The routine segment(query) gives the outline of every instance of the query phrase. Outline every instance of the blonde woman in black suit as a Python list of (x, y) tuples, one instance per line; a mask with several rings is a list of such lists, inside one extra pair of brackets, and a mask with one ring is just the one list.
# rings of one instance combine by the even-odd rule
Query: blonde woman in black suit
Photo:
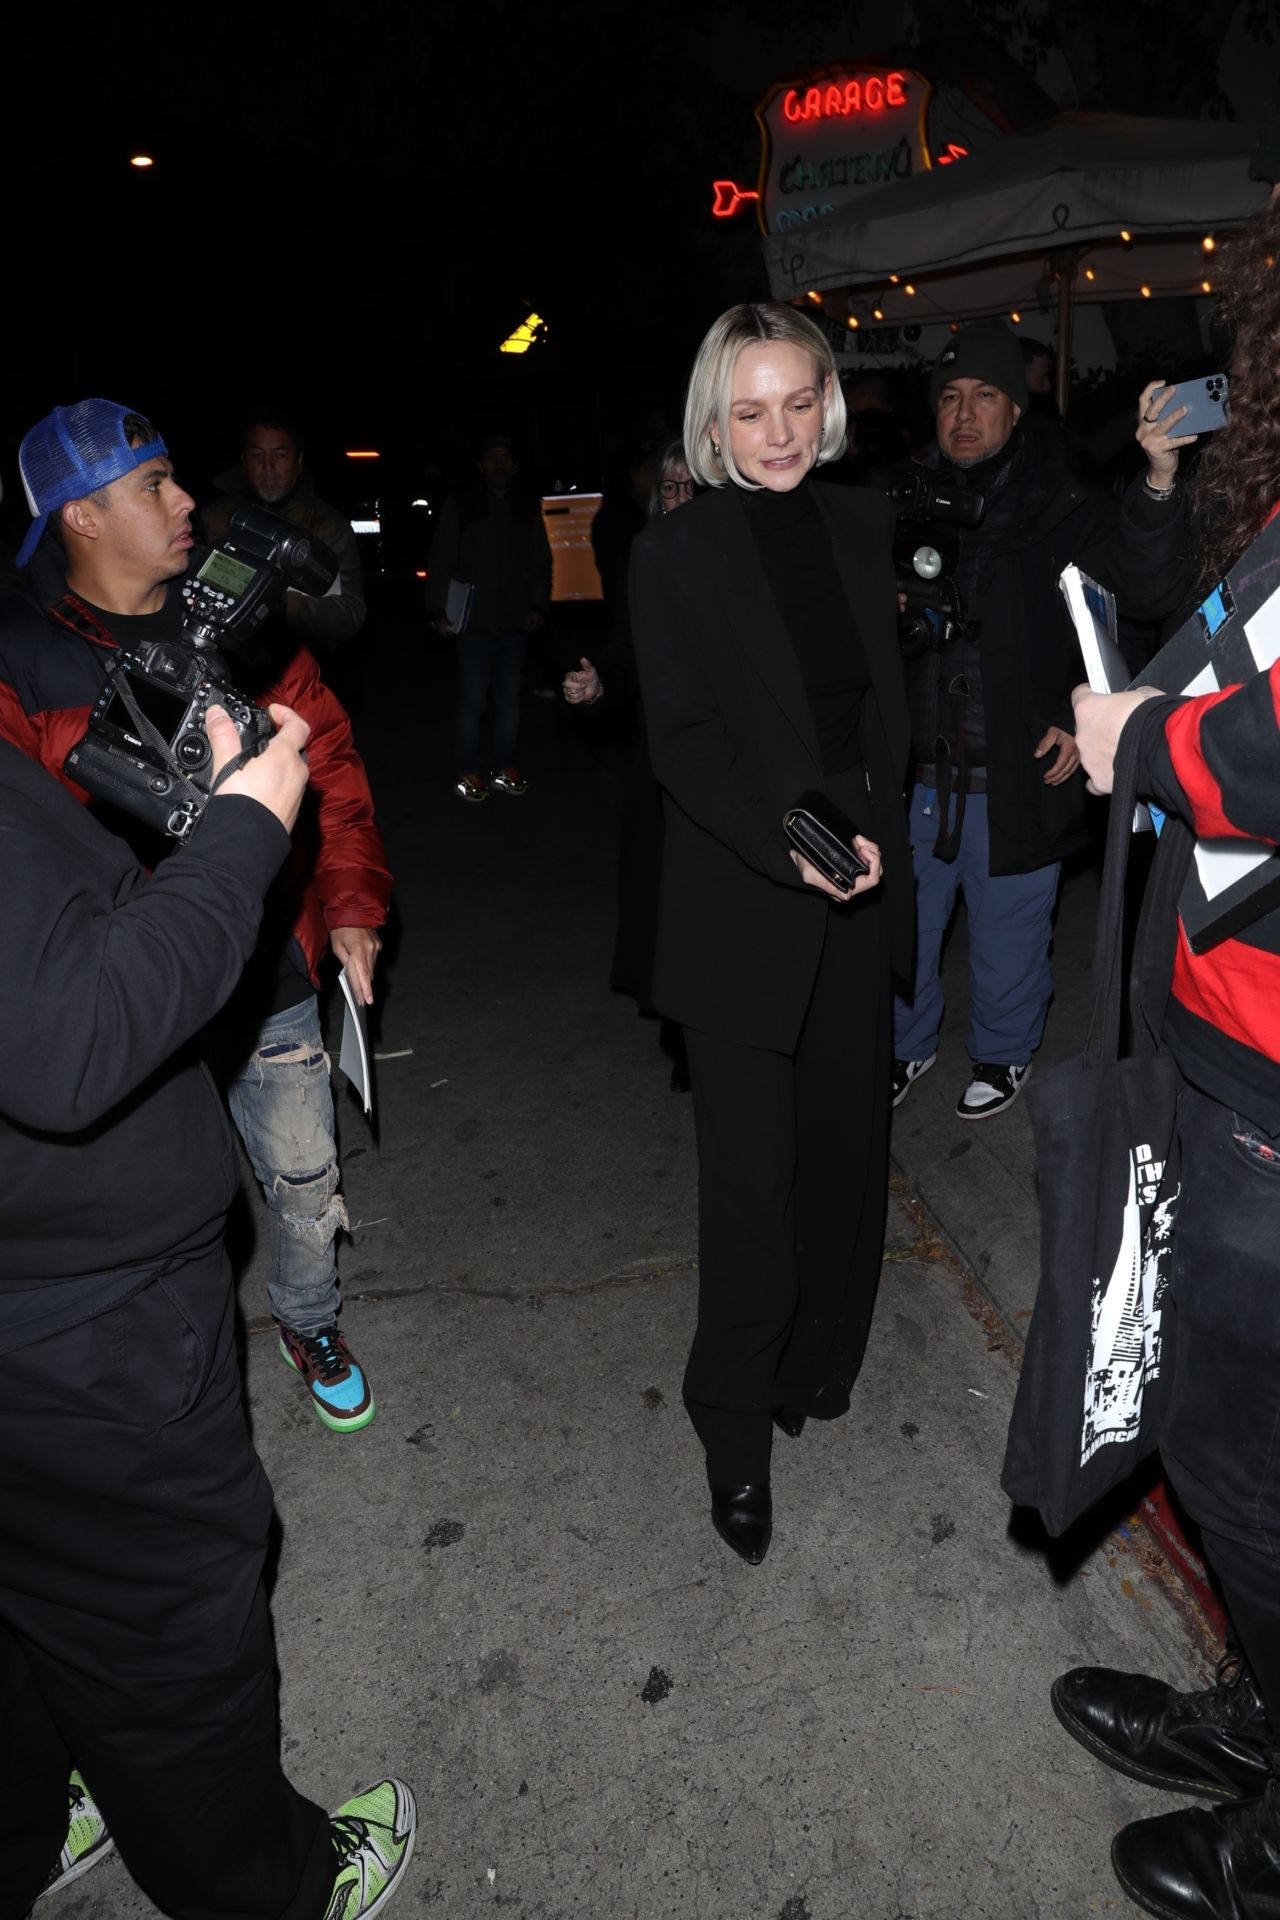
[[(882, 1258), (886, 1205), (891, 1027), (889, 977), (910, 972), (913, 895), (904, 802), (910, 730), (897, 639), (892, 505), (878, 493), (823, 485), (815, 473), (843, 450), (846, 415), (830, 349), (818, 328), (790, 307), (766, 304), (734, 307), (710, 328), (692, 368), (683, 427), (687, 462), (704, 491), (681, 512), (653, 522), (633, 545), (630, 588), (632, 620), (652, 762), (665, 796), (666, 831), (653, 995), (656, 1008), (686, 1029), (699, 1157), (699, 1305), (684, 1385), (685, 1405), (705, 1450), (713, 1521), (725, 1541), (752, 1565), (764, 1558), (773, 1530), (770, 1461), (773, 1426), (797, 1438), (806, 1420), (844, 1414), (862, 1360)], [(868, 871), (844, 894), (788, 845), (782, 816), (804, 791), (818, 788), (848, 816)]]

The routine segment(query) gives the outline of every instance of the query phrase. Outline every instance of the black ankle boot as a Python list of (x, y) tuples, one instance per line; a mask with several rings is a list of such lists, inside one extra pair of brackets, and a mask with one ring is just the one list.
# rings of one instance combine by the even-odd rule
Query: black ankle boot
[(711, 1487), (713, 1525), (721, 1536), (748, 1564), (757, 1565), (763, 1560), (770, 1544), (772, 1519), (770, 1484), (766, 1482), (730, 1488)]
[(1099, 1668), (1078, 1668), (1056, 1680), (1051, 1690), (1051, 1703), (1060, 1723), (1088, 1750), (1114, 1768), (1148, 1784), (1219, 1800), (1250, 1798), (1262, 1793), (1272, 1778), (1269, 1754), (1275, 1743), (1254, 1679), (1240, 1655), (1233, 1650), (1218, 1661), (1215, 1685), (1203, 1691), (1179, 1692), (1156, 1679)]
[(806, 1423), (806, 1416), (802, 1413), (797, 1413), (785, 1407), (778, 1407), (772, 1413), (773, 1422), (784, 1434), (793, 1439), (799, 1438)]
[(1112, 1845), (1112, 1865), (1123, 1890), (1145, 1911), (1168, 1920), (1268, 1920), (1280, 1910), (1280, 1781), (1273, 1777), (1265, 1792), (1255, 1799), (1208, 1809), (1192, 1808), (1133, 1823), (1116, 1835)]

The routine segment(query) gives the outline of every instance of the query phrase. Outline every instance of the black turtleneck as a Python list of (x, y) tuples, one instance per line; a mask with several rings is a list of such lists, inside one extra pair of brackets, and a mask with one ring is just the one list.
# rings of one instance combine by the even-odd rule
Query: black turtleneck
[(870, 676), (862, 644), (845, 597), (826, 528), (807, 476), (800, 486), (786, 492), (742, 490), (747, 519), (770, 588), (796, 654), (808, 696), (824, 773), (836, 774), (862, 764), (860, 721), (862, 701), (870, 686)]

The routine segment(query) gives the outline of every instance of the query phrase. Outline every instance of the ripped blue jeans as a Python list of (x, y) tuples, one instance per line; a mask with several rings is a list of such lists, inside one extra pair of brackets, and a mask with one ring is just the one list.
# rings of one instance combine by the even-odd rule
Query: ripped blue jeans
[(340, 1193), (329, 1066), (323, 1045), (317, 998), (313, 995), (299, 1004), (265, 1020), (255, 1047), (233, 1075), (227, 1088), (230, 1110), (261, 1185), (269, 1208), (267, 1289), (272, 1313), (284, 1324), (306, 1334), (333, 1323), (340, 1301), (334, 1242), (337, 1231), (349, 1224)]

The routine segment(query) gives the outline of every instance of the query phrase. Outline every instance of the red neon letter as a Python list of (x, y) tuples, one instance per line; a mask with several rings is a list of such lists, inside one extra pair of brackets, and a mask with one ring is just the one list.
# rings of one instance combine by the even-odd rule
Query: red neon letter
[(843, 110), (843, 98), (840, 88), (834, 84), (826, 87), (824, 109), (827, 115), (840, 114)]
[(862, 97), (860, 83), (855, 78), (846, 82), (844, 106), (843, 111), (847, 113), (856, 113), (861, 111), (862, 105)]
[(903, 74), (899, 71), (893, 71), (887, 76), (886, 89), (886, 95), (888, 104), (893, 107), (904, 106), (906, 102)]
[(783, 105), (784, 117), (789, 121), (794, 122), (802, 118), (795, 89), (789, 89), (785, 95)]
[(864, 89), (864, 100), (866, 107), (869, 111), (877, 111), (883, 108), (885, 103), (884, 92), (884, 83), (879, 76), (872, 75), (868, 77)]
[(806, 92), (802, 113), (802, 117), (807, 119), (821, 116), (822, 108), (821, 91), (815, 86), (810, 88)]

